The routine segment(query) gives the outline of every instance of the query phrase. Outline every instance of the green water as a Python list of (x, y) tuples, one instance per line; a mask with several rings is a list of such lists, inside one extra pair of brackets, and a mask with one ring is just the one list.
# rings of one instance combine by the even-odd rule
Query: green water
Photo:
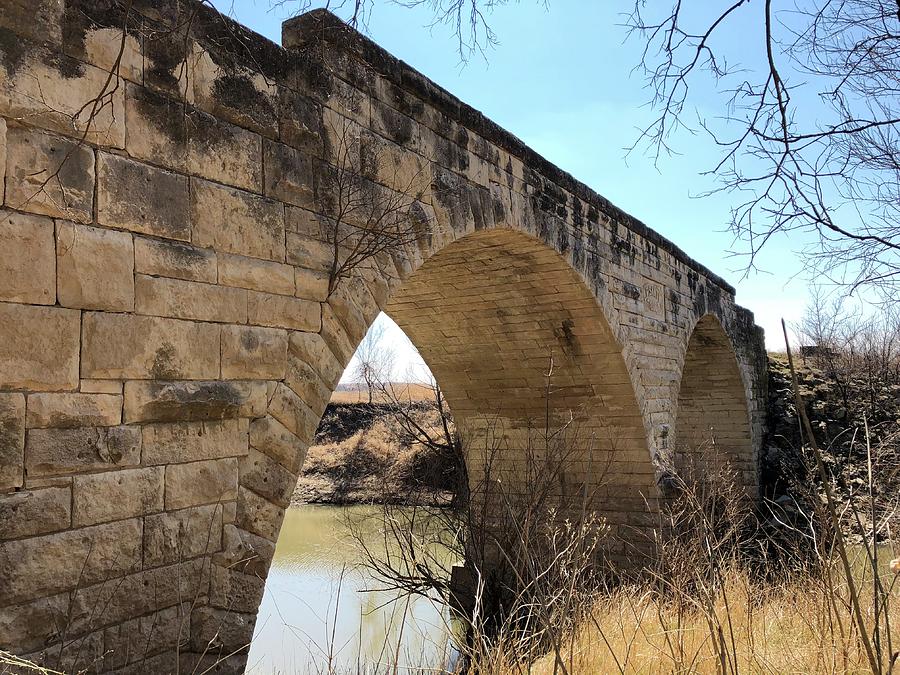
[(301, 506), (288, 509), (266, 585), (248, 661), (248, 672), (258, 675), (273, 673), (364, 673), (391, 672), (396, 662), (400, 673), (409, 667), (440, 669), (452, 656), (449, 610), (436, 600), (422, 597), (400, 597), (396, 591), (375, 590), (381, 583), (360, 567), (361, 555), (348, 524), (375, 548), (382, 540), (378, 507)]

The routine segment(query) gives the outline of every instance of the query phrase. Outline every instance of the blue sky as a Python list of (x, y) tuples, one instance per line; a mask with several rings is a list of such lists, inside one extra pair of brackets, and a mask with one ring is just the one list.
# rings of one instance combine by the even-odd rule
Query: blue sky
[[(715, 185), (713, 179), (699, 174), (714, 165), (718, 156), (710, 139), (702, 134), (679, 133), (671, 141), (680, 154), (662, 158), (655, 167), (652, 157), (638, 151), (625, 158), (626, 148), (636, 140), (640, 125), (652, 119), (643, 78), (634, 68), (640, 58), (640, 41), (627, 40), (621, 13), (631, 4), (580, 0), (552, 0), (548, 10), (539, 1), (521, 0), (496, 10), (487, 17), (500, 43), (482, 58), (477, 56), (461, 65), (453, 34), (446, 26), (428, 27), (432, 17), (427, 11), (406, 9), (382, 0), (377, 0), (365, 31), (372, 39), (516, 135), (546, 157), (672, 241), (737, 287), (737, 301), (755, 312), (757, 322), (765, 328), (769, 347), (781, 346), (779, 319), (799, 320), (809, 293), (796, 252), (806, 243), (798, 238), (775, 238), (756, 263), (763, 271), (744, 274), (745, 259), (729, 252), (746, 250), (727, 230), (733, 198), (726, 194), (697, 198)], [(280, 24), (297, 4), (269, 10), (269, 0), (213, 0), (219, 8), (258, 32), (280, 43)], [(694, 102), (701, 116), (714, 118), (723, 108), (723, 96), (709, 86), (695, 90)], [(723, 35), (733, 57), (753, 62), (753, 45), (744, 44), (741, 25), (733, 25)], [(394, 328), (386, 334), (399, 341)]]

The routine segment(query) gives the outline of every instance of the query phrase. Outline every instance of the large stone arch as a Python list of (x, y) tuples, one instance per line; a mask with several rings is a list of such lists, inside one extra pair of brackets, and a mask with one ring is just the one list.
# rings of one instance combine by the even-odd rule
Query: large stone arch
[[(68, 668), (96, 664), (129, 672), (167, 672), (233, 653), (221, 669), (240, 671), (283, 513), (306, 449), (340, 373), (378, 311), (386, 308), (418, 344), (451, 396), (454, 409), (474, 428), (478, 406), (504, 418), (510, 439), (539, 406), (538, 368), (549, 351), (557, 362), (555, 410), (579, 408), (598, 439), (615, 436), (617, 461), (608, 484), (606, 513), (617, 526), (641, 528), (654, 504), (657, 478), (670, 469), (683, 357), (699, 317), (713, 313), (721, 322), (751, 397), (749, 432), (753, 454), (761, 441), (764, 388), (762, 335), (725, 281), (420, 74), (323, 11), (285, 23), (281, 47), (218, 15), (198, 0), (39, 0), (5, 3), (0, 10), (0, 240), (5, 246), (0, 268), (0, 646)], [(334, 212), (328, 186), (336, 167), (334, 128), (351, 129), (367, 186), (393, 194), (416, 182), (415, 216), (428, 226), (408, 246), (380, 254), (328, 295), (329, 234)], [(380, 162), (362, 162), (374, 148)]]
[(757, 487), (757, 470), (750, 408), (751, 388), (742, 375), (734, 345), (718, 318), (712, 313), (701, 316), (693, 327), (684, 357), (678, 390), (676, 419), (674, 430), (674, 463), (676, 471), (686, 480), (704, 480), (734, 474), (752, 495)]

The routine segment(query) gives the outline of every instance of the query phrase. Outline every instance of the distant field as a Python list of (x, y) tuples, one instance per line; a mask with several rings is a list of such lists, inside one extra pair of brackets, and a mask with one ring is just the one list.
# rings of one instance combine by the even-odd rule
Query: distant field
[[(368, 392), (365, 385), (354, 384), (340, 384), (331, 397), (331, 403), (359, 403), (368, 402)], [(428, 386), (415, 383), (393, 383), (390, 385), (395, 397), (405, 400), (419, 401), (429, 399), (433, 397), (432, 389)], [(386, 397), (382, 394), (376, 392), (372, 402), (385, 402)]]

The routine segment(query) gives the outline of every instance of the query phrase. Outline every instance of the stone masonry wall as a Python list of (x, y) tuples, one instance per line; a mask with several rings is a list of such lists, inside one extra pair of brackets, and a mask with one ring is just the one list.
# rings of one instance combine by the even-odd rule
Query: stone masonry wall
[[(580, 410), (590, 441), (566, 486), (592, 485), (606, 498), (604, 513), (623, 536), (650, 528), (659, 479), (675, 469), (678, 437), (700, 443), (737, 419), (723, 439), (751, 491), (756, 485), (765, 383), (762, 335), (728, 284), (473, 110), (327, 13), (314, 12), (285, 23), (281, 47), (220, 16), (196, 0), (5, 0), (0, 9), (0, 647), (64, 670), (164, 673), (207, 668), (240, 673), (284, 511), (321, 414), (344, 367), (379, 309), (389, 311), (419, 346), (445, 390), (470, 447), (485, 433), (485, 414), (499, 420), (511, 472), (533, 419), (546, 407), (543, 372), (554, 357), (553, 415)], [(408, 210), (422, 234), (403, 248), (383, 251), (329, 292), (335, 223), (334, 177), (341, 172), (339, 147), (351, 149), (369, 195), (413, 195)], [(614, 458), (601, 481), (592, 455)], [(692, 412), (678, 425), (679, 406)]]

